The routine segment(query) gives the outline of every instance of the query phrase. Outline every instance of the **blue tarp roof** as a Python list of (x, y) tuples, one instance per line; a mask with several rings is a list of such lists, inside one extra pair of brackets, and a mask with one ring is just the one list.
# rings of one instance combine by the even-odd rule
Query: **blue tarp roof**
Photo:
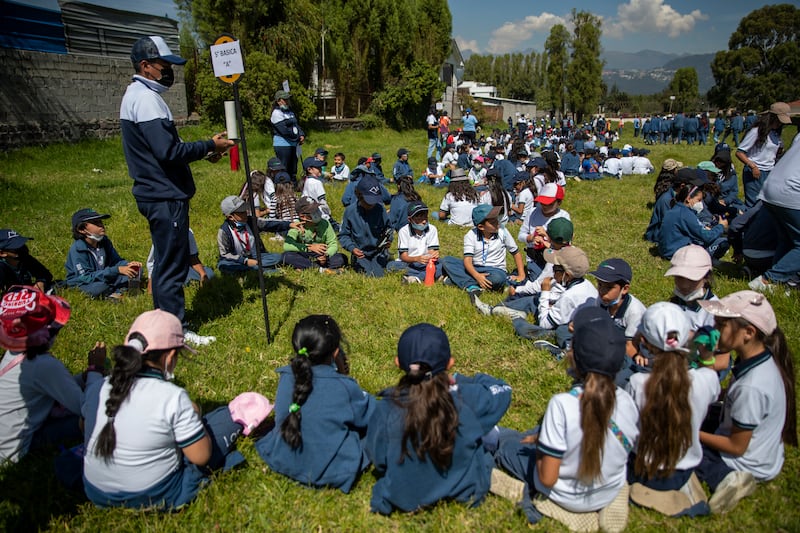
[(21, 49), (52, 53), (66, 54), (67, 50), (64, 29), (60, 12), (33, 6), (20, 4), (6, 0), (0, 0), (0, 47)]

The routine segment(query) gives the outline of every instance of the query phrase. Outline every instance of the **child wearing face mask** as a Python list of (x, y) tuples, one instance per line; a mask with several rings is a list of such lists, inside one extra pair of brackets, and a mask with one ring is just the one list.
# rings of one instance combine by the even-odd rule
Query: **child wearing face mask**
[[(290, 229), (302, 229), (302, 223), (259, 218), (253, 219), (247, 215), (248, 206), (239, 196), (228, 196), (221, 201), (221, 209), (226, 219), (218, 231), (217, 242), (219, 251), (218, 270), (224, 274), (235, 274), (258, 269), (256, 238), (253, 228), (257, 227), (259, 232), (268, 231), (286, 231)], [(262, 243), (260, 260), (263, 268), (273, 268), (281, 262), (282, 254), (266, 253)]]
[(405, 274), (402, 279), (403, 284), (420, 283), (425, 280), (427, 263), (432, 260), (435, 264), (435, 279), (439, 279), (442, 274), (442, 268), (439, 259), (439, 244), (438, 231), (436, 227), (428, 223), (429, 209), (422, 201), (417, 200), (409, 203), (406, 209), (408, 223), (398, 230), (398, 259), (389, 263), (386, 269), (390, 271), (403, 271)]
[(703, 198), (704, 193), (701, 187), (694, 185), (676, 192), (671, 208), (664, 216), (659, 235), (659, 255), (666, 259), (671, 259), (673, 255), (679, 248), (691, 244), (702, 245), (714, 259), (719, 259), (724, 256), (728, 249), (729, 243), (724, 235), (727, 229), (728, 223), (726, 219), (721, 219), (718, 225), (711, 227), (703, 225), (697, 216), (704, 210)]
[[(680, 307), (690, 320), (693, 335), (703, 328), (714, 328), (714, 317), (699, 304), (705, 301), (717, 301), (718, 297), (712, 292), (712, 259), (706, 250), (700, 246), (694, 245), (688, 245), (676, 251), (671, 260), (671, 267), (664, 275), (674, 277), (675, 288), (670, 301)], [(717, 350), (711, 353), (704, 353), (705, 366), (710, 366), (719, 372), (726, 370), (729, 366), (730, 360), (730, 353)]]
[(72, 217), (72, 230), (74, 242), (70, 248), (66, 262), (66, 284), (79, 289), (93, 298), (107, 297), (117, 300), (127, 288), (130, 280), (140, 275), (142, 262), (129, 262), (121, 257), (107, 236), (103, 220), (110, 218), (109, 214), (101, 214), (90, 208), (86, 208), (75, 212)]

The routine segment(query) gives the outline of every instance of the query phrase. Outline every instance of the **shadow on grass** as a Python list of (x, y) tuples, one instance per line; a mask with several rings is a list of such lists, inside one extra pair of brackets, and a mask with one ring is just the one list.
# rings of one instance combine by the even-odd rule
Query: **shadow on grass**
[[(260, 285), (257, 272), (253, 271), (238, 276), (226, 275), (217, 276), (210, 280), (197, 290), (192, 305), (192, 310), (187, 313), (190, 322), (199, 325), (230, 314), (234, 309), (245, 301), (245, 290), (251, 293), (247, 295), (248, 301), (260, 300)], [(280, 274), (273, 274), (264, 276), (264, 289), (267, 296), (267, 303), (269, 309), (269, 295), (282, 286), (288, 288), (291, 294), (286, 312), (279, 321), (277, 331), (273, 332), (273, 337), (278, 334), (286, 318), (290, 315), (298, 294), (306, 290), (305, 286), (297, 284)]]
[(70, 516), (78, 513), (78, 507), (87, 501), (83, 493), (66, 489), (56, 478), (54, 468), (54, 449), (40, 451), (26, 455), (19, 463), (6, 465), (0, 471), (0, 531), (34, 531), (45, 530), (52, 519), (59, 516)]

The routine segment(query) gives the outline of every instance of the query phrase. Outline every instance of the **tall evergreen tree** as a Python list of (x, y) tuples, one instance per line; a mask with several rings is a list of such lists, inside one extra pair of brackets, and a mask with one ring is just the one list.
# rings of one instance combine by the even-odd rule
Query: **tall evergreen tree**
[(604, 61), (600, 60), (601, 48), (600, 44), (601, 28), (601, 20), (591, 13), (584, 11), (577, 12), (573, 7), (571, 14), (571, 20), (574, 26), (571, 60), (567, 70), (567, 90), (572, 109), (576, 113), (578, 121), (582, 121), (584, 115), (594, 113), (604, 93), (601, 83)]
[(570, 35), (566, 28), (559, 23), (552, 27), (549, 35), (545, 43), (545, 55), (548, 59), (546, 68), (549, 97), (548, 101), (551, 109), (561, 113), (565, 111), (566, 98), (565, 89), (567, 72), (569, 61), (569, 53)]

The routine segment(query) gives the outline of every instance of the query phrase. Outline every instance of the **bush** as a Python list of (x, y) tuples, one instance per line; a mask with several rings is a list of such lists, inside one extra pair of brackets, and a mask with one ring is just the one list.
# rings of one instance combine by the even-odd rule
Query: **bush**
[(425, 62), (414, 61), (410, 68), (403, 68), (401, 75), (394, 83), (389, 83), (385, 89), (375, 94), (369, 108), (369, 113), (381, 116), (389, 126), (401, 130), (422, 126), (427, 113), (433, 95), (440, 95), (444, 88), (443, 83), (439, 80), (437, 71)]
[(364, 113), (357, 118), (363, 123), (364, 129), (380, 129), (386, 127), (386, 123), (382, 117), (372, 113)]

